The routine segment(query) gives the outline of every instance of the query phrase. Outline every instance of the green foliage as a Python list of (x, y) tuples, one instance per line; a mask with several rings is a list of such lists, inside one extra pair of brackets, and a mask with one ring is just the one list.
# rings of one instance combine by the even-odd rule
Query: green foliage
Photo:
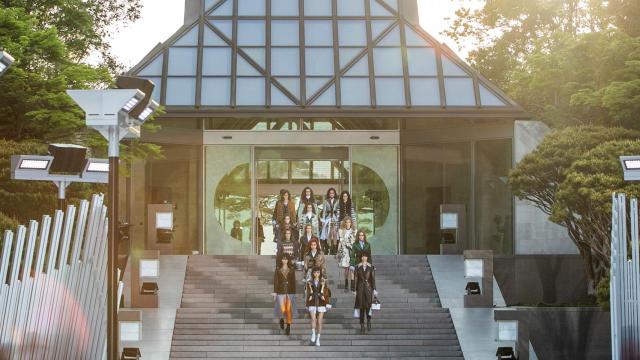
[(110, 69), (115, 72), (118, 67), (117, 62), (109, 52), (110, 48), (107, 40), (113, 32), (119, 30), (113, 24), (125, 25), (140, 18), (141, 0), (4, 0), (5, 7), (21, 10), (36, 22), (36, 27), (42, 29), (54, 29), (65, 46), (74, 63), (78, 63), (95, 51), (99, 52)]
[(610, 310), (610, 276), (608, 273), (598, 284), (596, 293), (597, 297), (597, 303), (603, 310), (608, 311)]
[[(4, 236), (4, 232), (7, 230), (15, 231), (19, 223), (18, 221), (14, 219), (7, 216), (1, 212), (0, 213), (0, 237)], [(0, 244), (3, 240), (0, 238)]]
[(618, 140), (604, 143), (591, 150), (574, 162), (567, 174), (566, 179), (559, 185), (552, 213), (551, 220), (558, 223), (571, 223), (577, 232), (578, 247), (588, 249), (591, 260), (591, 270), (594, 275), (594, 284), (598, 284), (603, 277), (608, 273), (610, 265), (610, 255), (611, 210), (612, 192), (624, 192), (630, 197), (636, 197), (640, 195), (640, 183), (624, 181), (622, 169), (619, 160), (619, 156), (640, 153), (640, 141)]
[(475, 43), (479, 47), (468, 55), (473, 66), (503, 89), (515, 100), (537, 118), (552, 126), (589, 125), (619, 126), (640, 129), (640, 125), (636, 120), (640, 114), (640, 19), (631, 15), (640, 13), (640, 1), (623, 1), (597, 2), (585, 0), (561, 1), (542, 1), (499, 0), (489, 1), (479, 10), (460, 9), (450, 29), (444, 32), (460, 44), (470, 42)]
[[(620, 164), (614, 153), (621, 152), (634, 153), (634, 148), (626, 145), (610, 154), (586, 163), (583, 162), (597, 150), (596, 156), (601, 156), (603, 146), (636, 139), (640, 136), (637, 132), (620, 128), (611, 128), (592, 126), (581, 126), (555, 130), (546, 137), (533, 152), (524, 157), (509, 174), (509, 182), (515, 196), (531, 202), (548, 215), (552, 221), (566, 228), (569, 236), (578, 248), (585, 261), (592, 292), (608, 265), (608, 261), (602, 260), (603, 242), (602, 236), (596, 237), (594, 231), (602, 235), (602, 227), (609, 223), (611, 192), (619, 190), (621, 185), (628, 189), (629, 184), (611, 182), (607, 183), (597, 183), (604, 175), (622, 181)], [(578, 186), (578, 179), (585, 182), (582, 188), (576, 189), (568, 186)], [(601, 208), (604, 212), (598, 215), (598, 221), (592, 219)], [(622, 142), (622, 144), (635, 144), (635, 142)], [(614, 150), (608, 147), (604, 151)], [(608, 231), (603, 235), (608, 238)], [(589, 198), (588, 193), (594, 198)], [(588, 221), (586, 216), (591, 217)]]

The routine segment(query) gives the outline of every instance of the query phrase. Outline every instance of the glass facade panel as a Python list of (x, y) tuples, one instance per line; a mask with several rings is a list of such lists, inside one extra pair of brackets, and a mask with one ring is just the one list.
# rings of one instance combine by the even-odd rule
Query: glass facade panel
[(224, 48), (207, 48), (203, 49), (203, 55), (202, 72), (203, 76), (220, 75), (231, 75), (231, 60), (232, 52), (230, 47), (226, 47)]
[(272, 46), (299, 46), (299, 21), (279, 20), (273, 20), (271, 23), (271, 42)]
[(163, 59), (162, 55), (158, 55), (153, 61), (140, 71), (138, 73), (139, 76), (162, 76)]
[(304, 12), (305, 16), (332, 16), (332, 0), (304, 0)]
[(341, 100), (343, 105), (360, 106), (368, 106), (371, 104), (369, 78), (351, 78), (343, 77), (341, 80), (341, 85), (342, 89), (341, 94)]
[(340, 46), (366, 46), (367, 42), (366, 25), (364, 21), (356, 20), (338, 20), (338, 28), (339, 42)]
[(402, 56), (400, 48), (373, 48), (374, 56), (374, 67), (376, 76), (384, 75), (387, 76), (402, 76), (403, 74)]
[(470, 236), (469, 217), (471, 204), (470, 191), (472, 185), (471, 172), (471, 142), (455, 143), (407, 146), (405, 150), (404, 164), (406, 170), (405, 175), (404, 214), (405, 230), (405, 253), (410, 254), (439, 254), (441, 234), (440, 227), (440, 205), (445, 204), (459, 204), (465, 206), (467, 219), (466, 220), (467, 227), (464, 236), (466, 240), (464, 248), (470, 248)]
[(231, 89), (230, 82), (230, 78), (203, 78), (202, 85), (201, 104), (207, 106), (215, 106), (230, 105), (230, 95)]
[(171, 78), (170, 76), (167, 80), (166, 105), (195, 105), (195, 93), (196, 79), (191, 77), (187, 78)]
[(168, 76), (196, 76), (197, 54), (197, 48), (178, 48), (174, 47), (169, 49), (169, 53)]
[(442, 56), (442, 60), (443, 72), (444, 76), (469, 76), (469, 74), (447, 57), (446, 56)]
[(365, 55), (355, 63), (345, 74), (345, 76), (368, 76), (369, 72), (368, 55)]
[[(205, 211), (204, 215), (205, 227), (205, 246), (204, 251), (206, 255), (251, 255), (252, 204), (251, 197), (251, 146), (205, 146)], [(238, 239), (230, 236), (235, 221), (240, 222), (242, 236)]]
[(306, 20), (305, 23), (305, 46), (333, 46), (333, 28), (331, 20)]
[(400, 35), (399, 27), (395, 26), (388, 34), (377, 43), (377, 46), (388, 46), (399, 47), (401, 46)]
[(508, 173), (512, 164), (512, 141), (508, 139), (477, 141), (476, 146), (476, 170), (475, 179), (476, 213), (476, 235), (479, 249), (493, 250), (498, 254), (513, 254), (513, 198), (507, 183)]
[[(372, 39), (374, 40), (384, 31), (388, 28), (394, 23), (393, 20), (373, 20), (371, 21), (371, 25)], [(399, 43), (395, 45), (399, 47)], [(399, 35), (398, 38), (399, 40)]]
[(265, 20), (238, 20), (238, 38), (237, 42), (238, 46), (264, 46), (265, 44), (266, 33), (265, 28)]
[(397, 146), (373, 146), (353, 146), (351, 151), (352, 157), (352, 197), (355, 203), (357, 218), (357, 226), (366, 232), (374, 254), (397, 254), (398, 246), (398, 152)]
[(298, 16), (298, 9), (299, 7), (298, 0), (271, 0), (271, 14), (274, 16)]
[(265, 16), (265, 0), (236, 0), (238, 4), (238, 16)]
[(300, 63), (299, 48), (271, 48), (271, 73), (275, 76), (296, 76), (300, 75)]
[(364, 0), (337, 0), (337, 12), (338, 16), (365, 16), (365, 11)]
[(334, 63), (333, 48), (306, 48), (306, 59), (309, 59), (311, 61), (306, 61), (306, 74), (310, 76), (333, 76), (334, 72)]
[(437, 64), (436, 60), (435, 49), (431, 48), (408, 48), (407, 51), (409, 75), (412, 76), (437, 76)]
[(411, 78), (410, 83), (411, 99), (412, 105), (419, 106), (440, 106), (440, 92), (439, 83), (437, 78)]
[(291, 163), (292, 179), (297, 180), (304, 179), (302, 180), (310, 179), (311, 170), (310, 172), (311, 162), (309, 161), (292, 161)]
[(317, 161), (317, 160), (312, 162), (313, 173), (312, 173), (313, 179), (332, 179), (332, 166), (331, 161)]
[(237, 78), (236, 101), (237, 105), (256, 105), (256, 106), (265, 104), (265, 87), (264, 78)]
[(447, 106), (473, 106), (476, 104), (473, 84), (473, 80), (470, 78), (445, 78), (444, 82), (445, 86), (446, 102)]
[(377, 105), (384, 106), (405, 106), (405, 99), (404, 78), (376, 78), (376, 99)]

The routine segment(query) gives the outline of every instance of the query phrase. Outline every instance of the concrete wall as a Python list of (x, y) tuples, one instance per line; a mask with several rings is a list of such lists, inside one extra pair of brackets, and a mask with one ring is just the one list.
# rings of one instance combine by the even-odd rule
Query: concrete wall
[[(566, 229), (549, 221), (547, 215), (527, 201), (516, 199), (514, 208), (515, 226), (515, 254), (521, 255), (530, 254), (578, 254), (578, 250), (567, 234)], [(541, 122), (533, 121), (516, 121), (514, 125), (514, 159), (515, 165), (526, 155), (533, 151), (549, 131), (548, 127)]]
[(586, 303), (590, 301), (587, 292), (587, 283), (585, 265), (580, 255), (517, 255), (515, 256), (494, 256), (494, 275), (507, 305), (535, 305), (541, 303), (552, 305)]

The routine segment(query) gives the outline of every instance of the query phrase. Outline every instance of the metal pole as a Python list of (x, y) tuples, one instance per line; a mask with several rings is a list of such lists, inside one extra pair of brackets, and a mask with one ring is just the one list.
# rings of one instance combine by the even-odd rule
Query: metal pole
[(65, 211), (66, 205), (66, 187), (69, 185), (64, 181), (57, 181), (56, 184), (58, 188), (58, 205), (57, 209), (62, 210), (60, 211)]
[(118, 360), (118, 344), (117, 299), (118, 280), (116, 275), (117, 271), (117, 259), (118, 207), (118, 181), (119, 159), (119, 129), (116, 125), (109, 128), (109, 182), (108, 199), (109, 207), (108, 216), (109, 220), (108, 227), (108, 243), (107, 272), (107, 360)]

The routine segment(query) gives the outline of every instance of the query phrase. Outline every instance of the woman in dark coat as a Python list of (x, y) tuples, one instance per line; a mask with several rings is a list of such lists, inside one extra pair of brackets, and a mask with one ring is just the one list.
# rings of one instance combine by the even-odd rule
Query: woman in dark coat
[(367, 329), (371, 331), (371, 307), (374, 296), (377, 296), (377, 293), (375, 281), (375, 268), (367, 261), (368, 257), (366, 252), (361, 252), (360, 255), (361, 261), (357, 266), (355, 272), (355, 289), (356, 287), (354, 309), (359, 310), (359, 317), (361, 328), (361, 332), (365, 331), (364, 322), (365, 315), (367, 319)]
[[(357, 232), (355, 241), (352, 245), (351, 253), (350, 270), (351, 272), (355, 272), (357, 264), (359, 263), (362, 253), (367, 254), (368, 261), (373, 264), (372, 257), (372, 252), (370, 244), (367, 240), (366, 235), (364, 231), (361, 230)], [(354, 281), (352, 281), (351, 286), (351, 290), (355, 291), (354, 285)]]
[(351, 218), (352, 222), (352, 227), (357, 229), (355, 208), (352, 201), (351, 196), (349, 192), (345, 190), (341, 193), (339, 202), (338, 215), (338, 220), (339, 224), (342, 224), (345, 218)]
[(280, 318), (280, 328), (285, 330), (285, 317), (286, 319), (286, 334), (290, 336), (290, 329), (293, 316), (295, 312), (296, 294), (295, 271), (290, 257), (286, 254), (281, 257), (280, 262), (276, 268), (274, 274), (274, 291), (273, 295), (275, 300), (275, 315)]

